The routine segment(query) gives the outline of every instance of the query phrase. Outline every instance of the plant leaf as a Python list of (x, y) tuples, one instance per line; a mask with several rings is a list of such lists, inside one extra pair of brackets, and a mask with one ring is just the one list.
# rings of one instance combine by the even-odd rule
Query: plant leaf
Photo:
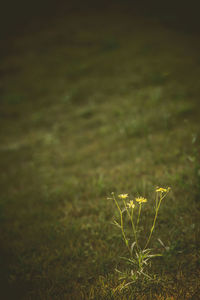
[(114, 225), (121, 229), (121, 227), (119, 223), (115, 220), (113, 220), (113, 225)]
[(137, 264), (137, 260), (133, 259), (134, 258), (130, 259), (125, 257), (119, 257), (122, 259), (126, 261), (130, 264), (133, 265)]
[(131, 246), (131, 253), (132, 253), (134, 248), (136, 244), (136, 241), (132, 243)]

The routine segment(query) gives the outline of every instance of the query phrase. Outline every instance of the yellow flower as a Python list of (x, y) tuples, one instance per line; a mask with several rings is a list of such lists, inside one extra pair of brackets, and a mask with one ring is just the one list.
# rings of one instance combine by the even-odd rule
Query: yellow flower
[(130, 200), (129, 204), (128, 202), (127, 204), (129, 208), (134, 208), (135, 207), (135, 203), (134, 205), (133, 200)]
[(118, 195), (119, 198), (124, 199), (128, 198), (128, 194), (122, 194)]
[(147, 199), (143, 197), (138, 197), (135, 199), (139, 204), (147, 202)]
[(157, 187), (156, 192), (162, 192), (160, 193), (167, 192), (170, 190), (169, 186), (166, 190), (166, 188), (158, 188)]

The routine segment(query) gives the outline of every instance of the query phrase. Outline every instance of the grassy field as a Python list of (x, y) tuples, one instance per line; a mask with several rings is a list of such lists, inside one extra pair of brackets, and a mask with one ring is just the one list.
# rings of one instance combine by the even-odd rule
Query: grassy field
[[(0, 199), (1, 285), (1, 299), (53, 300), (60, 299), (172, 299), (199, 299), (199, 274), (200, 254), (199, 250), (200, 164), (199, 157), (200, 135), (199, 121), (200, 115), (199, 96), (200, 76), (199, 43), (198, 36), (165, 27), (155, 19), (138, 17), (129, 11), (123, 11), (117, 6), (106, 11), (76, 11), (66, 17), (54, 18), (39, 28), (8, 39), (2, 50), (4, 58), (1, 64), (0, 103), (0, 170), (1, 195)], [(148, 198), (141, 220), (144, 228), (144, 235), (141, 239), (141, 244), (152, 221), (154, 195), (156, 186), (171, 187), (171, 192), (161, 207), (151, 246), (164, 255), (152, 261), (151, 273), (158, 277), (154, 283), (141, 282), (122, 290), (118, 288), (120, 282), (115, 268), (121, 269), (125, 268), (119, 256), (127, 254), (119, 230), (112, 225), (113, 217), (117, 218), (117, 211), (113, 201), (107, 199), (111, 193), (128, 193), (133, 197), (140, 195)], [(162, 239), (168, 251), (161, 246), (157, 239)]]

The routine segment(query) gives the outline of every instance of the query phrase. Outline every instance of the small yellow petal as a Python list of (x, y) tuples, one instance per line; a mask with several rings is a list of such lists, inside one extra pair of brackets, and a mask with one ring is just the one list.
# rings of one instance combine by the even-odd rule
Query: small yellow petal
[(166, 192), (171, 188), (165, 189), (167, 188), (158, 188), (157, 187), (156, 192), (162, 192), (160, 193)]
[(122, 194), (118, 195), (119, 198), (124, 199), (128, 198), (128, 194)]
[(134, 202), (132, 201), (134, 200), (130, 200), (129, 204), (128, 202), (127, 204), (129, 208), (134, 208), (135, 206)]
[(138, 197), (135, 199), (139, 204), (147, 202), (147, 199), (143, 197)]

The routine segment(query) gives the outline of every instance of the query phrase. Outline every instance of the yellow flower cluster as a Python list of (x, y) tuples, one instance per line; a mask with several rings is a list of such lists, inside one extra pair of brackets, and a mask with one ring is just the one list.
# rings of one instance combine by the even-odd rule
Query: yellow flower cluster
[[(162, 193), (166, 193), (170, 191), (168, 190), (172, 189), (170, 187), (166, 188), (158, 187), (157, 186), (156, 191), (158, 194), (160, 191), (161, 195)], [(147, 199), (143, 197), (139, 196), (141, 197), (136, 197), (135, 200), (137, 203), (141, 205), (142, 203), (146, 203), (147, 201)], [(130, 200), (129, 203), (127, 203), (128, 208), (132, 208), (132, 210), (135, 206), (134, 201), (132, 200)], [(119, 198), (124, 200), (128, 198), (129, 197), (128, 194), (119, 194), (118, 196)]]
[[(135, 202), (138, 202), (140, 204), (147, 202), (147, 199), (143, 197), (138, 197), (134, 199), (137, 201)], [(132, 200), (130, 200), (129, 203), (127, 203), (128, 208), (134, 208), (135, 206), (134, 201)], [(123, 199), (123, 200), (128, 198), (128, 194), (119, 194), (118, 197), (122, 199)]]

